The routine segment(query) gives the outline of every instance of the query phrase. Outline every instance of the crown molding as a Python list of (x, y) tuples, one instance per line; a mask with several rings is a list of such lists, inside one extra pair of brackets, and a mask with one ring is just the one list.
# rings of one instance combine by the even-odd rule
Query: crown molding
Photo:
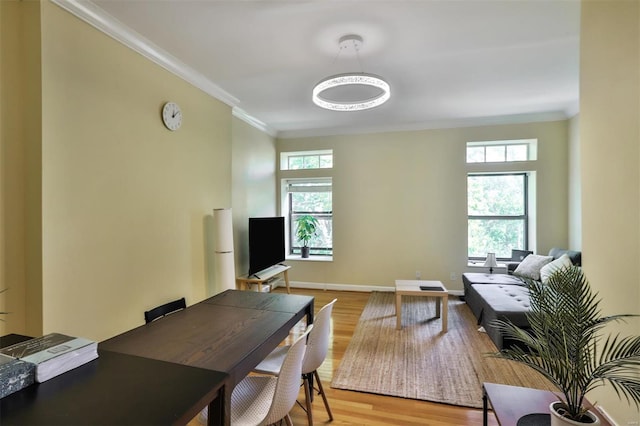
[(242, 109), (238, 107), (234, 107), (232, 110), (232, 115), (237, 118), (247, 123), (257, 129), (262, 131), (275, 138), (277, 136), (278, 132), (267, 125), (263, 122), (248, 114)]
[(324, 137), (353, 135), (385, 133), (460, 128), (516, 124), (539, 122), (560, 121), (565, 120), (571, 117), (566, 111), (553, 111), (550, 112), (481, 117), (462, 119), (438, 120), (427, 122), (408, 123), (395, 125), (386, 125), (373, 127), (369, 126), (352, 127), (348, 128), (342, 127), (320, 128), (279, 131), (277, 135), (278, 139), (288, 139), (314, 137)]
[(55, 4), (102, 32), (189, 83), (215, 98), (232, 107), (233, 115), (254, 127), (275, 137), (276, 132), (264, 123), (237, 107), (239, 100), (219, 87), (206, 77), (128, 27), (107, 13), (102, 9), (90, 1), (68, 0), (50, 0)]

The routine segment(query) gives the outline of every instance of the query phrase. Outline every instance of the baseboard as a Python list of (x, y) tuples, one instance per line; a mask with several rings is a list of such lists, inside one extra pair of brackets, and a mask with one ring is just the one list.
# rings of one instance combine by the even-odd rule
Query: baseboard
[(290, 281), (290, 287), (297, 288), (326, 290), (345, 291), (368, 292), (376, 291), (387, 292), (391, 292), (395, 291), (395, 287), (391, 286), (362, 285), (344, 284), (320, 283), (312, 282)]
[(596, 405), (595, 407), (596, 409), (602, 417), (604, 417), (609, 423), (613, 425), (617, 424), (612, 418), (605, 410), (601, 405), (597, 404)]
[[(360, 285), (348, 284), (322, 283), (310, 282), (290, 281), (290, 287), (295, 288), (325, 290), (343, 291), (366, 292), (380, 291), (381, 292), (395, 292), (395, 286)], [(449, 294), (455, 296), (463, 296), (463, 290), (449, 290)], [(284, 286), (284, 280), (277, 283), (277, 287)]]

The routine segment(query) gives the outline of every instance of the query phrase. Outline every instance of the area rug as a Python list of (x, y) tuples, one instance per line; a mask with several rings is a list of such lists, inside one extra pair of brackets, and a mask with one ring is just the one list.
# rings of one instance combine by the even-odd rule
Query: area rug
[(402, 316), (403, 330), (396, 330), (395, 293), (373, 291), (365, 307), (339, 367), (334, 374), (330, 387), (335, 388), (423, 400), (475, 408), (482, 408), (482, 382), (490, 382), (549, 390), (555, 390), (552, 385), (536, 372), (524, 366), (513, 362), (492, 358), (485, 355), (498, 350), (486, 334), (478, 331), (475, 318), (466, 304), (454, 297), (449, 297), (449, 320), (447, 333), (441, 333), (441, 320), (435, 317), (435, 302), (433, 298), (419, 297), (403, 297)]

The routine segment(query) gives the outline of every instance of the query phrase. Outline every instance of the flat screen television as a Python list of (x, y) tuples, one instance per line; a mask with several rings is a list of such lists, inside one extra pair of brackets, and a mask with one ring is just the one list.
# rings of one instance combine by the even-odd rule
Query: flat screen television
[(256, 218), (249, 218), (249, 275), (253, 275), (258, 272), (284, 261), (285, 259), (285, 224), (284, 217), (258, 217)]

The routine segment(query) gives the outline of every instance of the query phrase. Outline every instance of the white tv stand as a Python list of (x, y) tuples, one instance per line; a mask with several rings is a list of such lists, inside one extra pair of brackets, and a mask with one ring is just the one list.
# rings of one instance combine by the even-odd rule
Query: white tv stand
[(243, 275), (236, 278), (236, 288), (239, 290), (250, 290), (252, 284), (257, 284), (259, 293), (263, 290), (262, 286), (266, 284), (275, 277), (280, 274), (283, 274), (287, 290), (287, 293), (290, 293), (290, 288), (288, 275), (288, 271), (292, 267), (287, 265), (277, 264), (250, 276), (246, 275)]

